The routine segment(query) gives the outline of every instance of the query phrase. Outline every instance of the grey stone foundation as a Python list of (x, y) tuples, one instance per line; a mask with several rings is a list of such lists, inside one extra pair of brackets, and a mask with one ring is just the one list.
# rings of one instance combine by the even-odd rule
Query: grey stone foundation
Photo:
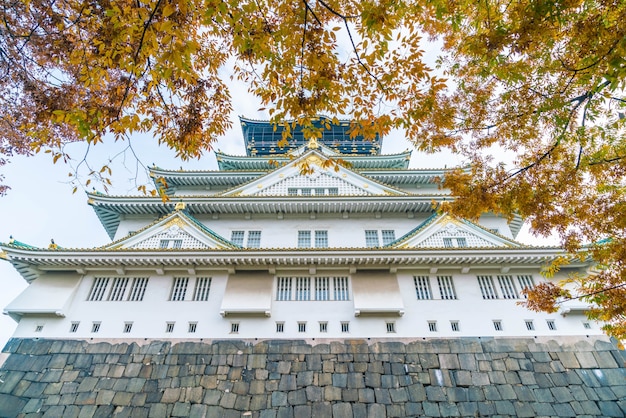
[(139, 343), (98, 343), (74, 340), (12, 339), (3, 350), (10, 355), (0, 369), (0, 417), (176, 417), (349, 418), (481, 416), (560, 417), (600, 416), (623, 418), (626, 414), (626, 375), (622, 353), (604, 338), (571, 339), (485, 338), (462, 338), (412, 341), (233, 341), (193, 342), (148, 341)]

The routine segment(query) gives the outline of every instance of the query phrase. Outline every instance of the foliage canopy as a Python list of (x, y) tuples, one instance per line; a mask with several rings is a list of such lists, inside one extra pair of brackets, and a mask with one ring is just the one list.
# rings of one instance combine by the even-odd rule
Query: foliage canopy
[[(447, 148), (466, 156), (472, 171), (457, 171), (443, 182), (460, 198), (446, 209), (471, 219), (488, 210), (508, 216), (519, 212), (540, 235), (557, 231), (569, 253), (593, 257), (603, 267), (591, 276), (576, 279), (578, 294), (588, 294), (599, 308), (591, 314), (610, 323), (609, 332), (626, 337), (626, 235), (625, 169), (626, 161), (624, 80), (626, 73), (626, 2), (619, 0), (489, 0), (485, 1), (403, 0), (2, 0), (0, 31), (0, 165), (11, 155), (51, 149), (55, 160), (63, 157), (62, 144), (77, 141), (98, 142), (109, 133), (120, 139), (132, 133), (150, 131), (184, 158), (200, 156), (230, 125), (231, 98), (223, 73), (245, 82), (267, 107), (274, 121), (292, 119), (307, 127), (318, 114), (347, 115), (354, 119), (353, 131), (367, 137), (399, 127), (419, 150), (434, 151)], [(425, 38), (441, 49), (436, 66), (427, 65)], [(498, 164), (489, 153), (496, 147), (512, 156), (513, 165)], [(583, 248), (583, 242), (599, 242)]]

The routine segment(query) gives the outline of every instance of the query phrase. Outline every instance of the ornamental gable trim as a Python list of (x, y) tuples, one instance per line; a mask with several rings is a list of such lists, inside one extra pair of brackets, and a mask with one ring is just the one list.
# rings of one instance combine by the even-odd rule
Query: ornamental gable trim
[(209, 229), (193, 217), (181, 211), (176, 211), (139, 231), (107, 246), (102, 249), (161, 249), (165, 250), (188, 249), (230, 249), (238, 247)]
[(441, 215), (435, 214), (405, 235), (394, 242), (390, 243), (387, 247), (402, 248), (501, 248), (522, 247), (520, 243), (501, 236), (476, 224), (470, 222), (466, 220), (455, 218), (447, 214)]
[(380, 195), (406, 195), (406, 192), (400, 190), (376, 181), (339, 165), (330, 164), (327, 157), (316, 151), (309, 151), (304, 155), (266, 175), (241, 186), (225, 192), (222, 196), (309, 196), (330, 195), (353, 196)]

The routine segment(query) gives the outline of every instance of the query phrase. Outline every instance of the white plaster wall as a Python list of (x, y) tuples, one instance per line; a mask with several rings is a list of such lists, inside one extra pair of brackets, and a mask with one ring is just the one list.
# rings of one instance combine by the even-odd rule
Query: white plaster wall
[[(184, 272), (168, 272), (160, 277), (152, 271), (127, 272), (129, 277), (151, 276), (144, 299), (139, 302), (86, 301), (95, 276), (90, 274), (84, 277), (64, 318), (48, 316), (26, 316), (21, 319), (15, 337), (84, 338), (327, 338), (376, 338), (492, 336), (600, 335), (601, 331), (597, 324), (591, 323), (592, 329), (583, 328), (583, 321), (588, 322), (583, 315), (571, 315), (564, 317), (559, 314), (533, 313), (516, 304), (521, 300), (483, 300), (476, 278), (477, 274), (499, 274), (497, 270), (472, 270), (467, 274), (461, 274), (459, 270), (441, 270), (436, 274), (453, 275), (458, 300), (417, 300), (412, 275), (428, 275), (428, 271), (418, 267), (413, 270), (401, 270), (397, 276), (405, 312), (404, 316), (385, 316), (355, 317), (352, 291), (349, 301), (276, 301), (275, 280), (272, 289), (271, 317), (222, 317), (219, 312), (228, 277), (227, 272), (217, 271), (198, 272), (198, 276), (212, 276), (211, 290), (208, 301), (169, 301), (173, 276), (190, 276)], [(331, 276), (335, 275), (350, 276), (347, 270), (321, 271), (317, 275)], [(276, 275), (307, 275), (306, 271), (279, 271)], [(430, 274), (432, 291), (435, 298), (439, 297), (434, 274)], [(390, 334), (386, 331), (386, 321), (395, 321), (396, 333)], [(328, 333), (319, 333), (319, 321), (328, 321)], [(341, 321), (350, 321), (350, 333), (341, 333)], [(91, 333), (92, 321), (102, 322), (98, 334)], [(69, 333), (72, 321), (81, 321), (77, 333)], [(503, 331), (495, 331), (492, 320), (502, 320)], [(429, 332), (428, 321), (437, 321), (438, 332)], [(527, 331), (524, 320), (534, 320), (535, 331)], [(126, 321), (133, 322), (132, 333), (122, 333)], [(460, 332), (452, 332), (449, 321), (459, 321)], [(166, 322), (176, 322), (173, 333), (165, 333)], [(188, 322), (197, 322), (197, 333), (188, 333)], [(549, 331), (545, 319), (554, 319), (557, 329)], [(239, 333), (231, 334), (231, 322), (239, 322)], [(307, 332), (299, 333), (297, 323), (307, 322)], [(509, 274), (531, 274), (532, 270), (512, 270)], [(276, 333), (277, 321), (285, 323), (283, 333)], [(186, 294), (189, 300), (194, 291), (191, 280)], [(95, 275), (117, 277), (113, 272)], [(37, 325), (45, 326), (41, 332), (34, 332)], [(534, 279), (537, 284), (541, 279), (535, 270)]]

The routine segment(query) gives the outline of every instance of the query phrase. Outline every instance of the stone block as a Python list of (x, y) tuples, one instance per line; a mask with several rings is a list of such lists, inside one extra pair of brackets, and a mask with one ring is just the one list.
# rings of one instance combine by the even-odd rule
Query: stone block
[(114, 405), (119, 406), (130, 406), (133, 395), (132, 393), (126, 392), (116, 392), (113, 398), (111, 403)]
[(237, 395), (229, 392), (225, 392), (227, 393), (223, 393), (219, 404), (222, 408), (231, 409), (233, 408), (237, 399)]
[(247, 395), (238, 395), (237, 397), (233, 408), (236, 410), (241, 411), (246, 411), (250, 409), (250, 406), (251, 396)]
[(332, 414), (333, 418), (353, 418), (352, 404), (345, 402), (339, 402), (332, 405)]
[(287, 392), (276, 391), (271, 393), (271, 406), (273, 407), (277, 407), (284, 406), (288, 405), (288, 401)]
[(293, 415), (293, 407), (289, 406), (282, 406), (284, 407), (279, 407), (277, 413), (277, 418), (294, 418)]
[(293, 406), (298, 405), (303, 405), (307, 403), (306, 389), (300, 389), (298, 390), (292, 391), (288, 393), (288, 403)]
[[(562, 417), (575, 417), (576, 415), (575, 411), (572, 408), (569, 404), (565, 403), (554, 403), (553, 406), (557, 416)], [(602, 414), (605, 416), (607, 415)]]
[(317, 386), (307, 386), (305, 389), (306, 397), (309, 402), (318, 402), (322, 401), (323, 397), (323, 390), (321, 387)]
[(173, 403), (177, 402), (180, 398), (181, 390), (180, 388), (166, 388), (161, 399), (161, 402), (166, 403)]
[(284, 391), (286, 391), (297, 390), (296, 377), (295, 375), (288, 375), (286, 374), (281, 376), (280, 381), (278, 387), (279, 390)]
[(324, 400), (327, 401), (337, 401), (341, 400), (342, 392), (341, 393), (341, 388), (333, 386), (328, 386), (324, 388)]
[(358, 389), (342, 389), (342, 400), (345, 402), (356, 402), (358, 399)]
[(377, 388), (381, 387), (381, 375), (378, 373), (366, 372), (364, 376), (365, 380), (364, 384), (367, 387), (373, 388)]
[(330, 402), (314, 402), (311, 406), (311, 414), (312, 418), (327, 418), (332, 416), (332, 407)]
[(367, 412), (367, 418), (386, 418), (386, 409), (384, 405), (380, 404), (370, 404), (372, 405), (368, 405)]
[(301, 372), (298, 372), (296, 376), (296, 383), (298, 387), (304, 387), (309, 386), (313, 384), (314, 372), (312, 371), (305, 371)]
[[(583, 351), (574, 353), (581, 368), (598, 368), (598, 364), (596, 358), (592, 352), (586, 351)], [(567, 366), (564, 364), (565, 367), (569, 367)]]
[(178, 402), (176, 403), (175, 403), (172, 411), (171, 416), (176, 417), (186, 417), (190, 415), (191, 408), (191, 404), (188, 403)]

